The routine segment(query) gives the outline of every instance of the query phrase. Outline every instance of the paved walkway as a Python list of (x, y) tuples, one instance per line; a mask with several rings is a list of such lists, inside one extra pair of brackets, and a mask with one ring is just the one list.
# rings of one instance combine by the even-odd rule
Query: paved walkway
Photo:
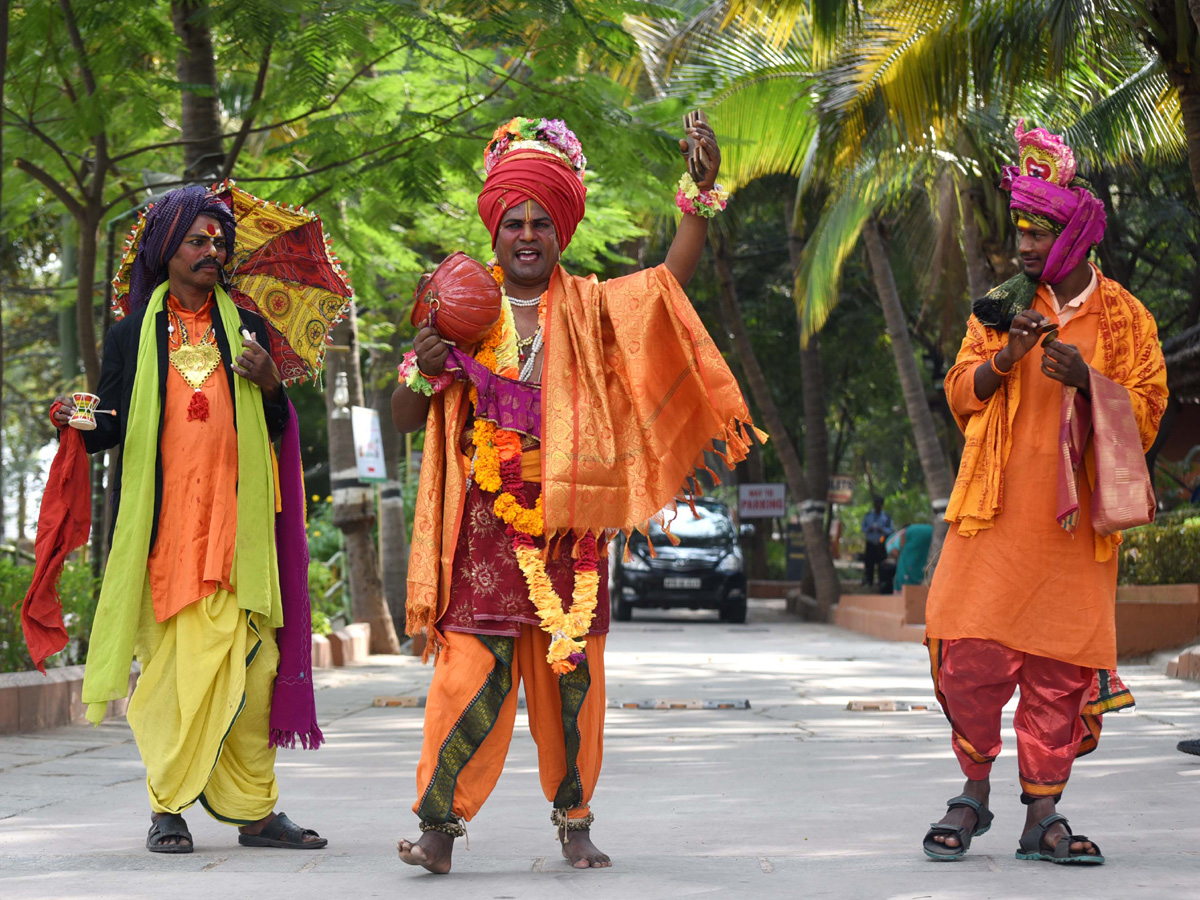
[(195, 808), (188, 815), (198, 850), (190, 856), (155, 857), (141, 848), (149, 817), (138, 754), (124, 721), (0, 739), (0, 899), (9, 900), (72, 898), (355, 898), (414, 896), (488, 900), (793, 897), (971, 900), (1062, 897), (1109, 898), (1200, 898), (1200, 760), (1175, 752), (1176, 740), (1200, 734), (1200, 692), (1193, 684), (1164, 678), (1161, 665), (1124, 667), (1123, 673), (1140, 701), (1136, 712), (1108, 717), (1100, 750), (1079, 763), (1062, 809), (1105, 849), (1109, 865), (1083, 871), (1013, 859), (1022, 818), (1013, 753), (1005, 752), (994, 774), (995, 825), (963, 862), (950, 865), (927, 862), (918, 847), (925, 828), (962, 783), (939, 711), (851, 712), (849, 700), (932, 701), (927, 659), (920, 645), (881, 643), (831, 627), (797, 623), (767, 605), (755, 605), (747, 627), (720, 625), (708, 614), (636, 615), (633, 623), (615, 624), (607, 659), (610, 699), (749, 699), (750, 710), (609, 709), (604, 772), (595, 799), (595, 839), (616, 861), (609, 871), (573, 872), (560, 857), (537, 780), (534, 746), (520, 714), (507, 770), (487, 806), (470, 826), (471, 851), (458, 846), (453, 875), (437, 878), (397, 862), (395, 838), (415, 835), (413, 774), (420, 746), (421, 709), (372, 707), (375, 695), (423, 695), (430, 672), (413, 659), (376, 658), (366, 667), (319, 672), (318, 708), (329, 744), (319, 752), (280, 752), (281, 809), (330, 838), (328, 849), (310, 853), (241, 849), (234, 832)]

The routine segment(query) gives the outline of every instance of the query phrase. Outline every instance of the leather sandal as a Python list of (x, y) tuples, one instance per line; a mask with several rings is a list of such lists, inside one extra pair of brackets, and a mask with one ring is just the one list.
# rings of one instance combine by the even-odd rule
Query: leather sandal
[[(1071, 833), (1070, 824), (1066, 817), (1057, 813), (1053, 813), (1034, 826), (1021, 837), (1016, 856), (1018, 860), (1038, 860), (1061, 864), (1074, 864), (1095, 865), (1102, 864), (1106, 861), (1098, 845), (1085, 836)], [(1047, 830), (1053, 825), (1061, 822), (1069, 833), (1060, 839), (1052, 851), (1046, 851), (1043, 847), (1043, 841)], [(1071, 851), (1072, 842), (1086, 842), (1091, 843), (1095, 853), (1084, 851)]]
[[(966, 795), (961, 795), (946, 802), (948, 810), (960, 807), (971, 809), (976, 813), (977, 821), (974, 829), (969, 829), (965, 826), (942, 823), (932, 823), (923, 841), (923, 849), (927, 857), (936, 861), (954, 861), (962, 858), (969, 848), (973, 837), (986, 833), (990, 828), (995, 815), (979, 801)], [(959, 839), (959, 847), (949, 847), (934, 839), (938, 834)]]
[[(146, 849), (154, 853), (177, 854), (191, 854), (194, 848), (192, 836), (183, 817), (177, 814), (160, 813), (152, 816), (152, 823), (146, 839)], [(173, 837), (185, 840), (187, 843), (177, 842), (165, 843), (166, 839)]]
[[(280, 812), (256, 835), (241, 833), (238, 838), (239, 844), (249, 847), (261, 847), (310, 850), (321, 849), (327, 846), (328, 840), (320, 837), (314, 830), (302, 828), (290, 820), (284, 812)], [(307, 835), (318, 839), (309, 841), (304, 840)]]

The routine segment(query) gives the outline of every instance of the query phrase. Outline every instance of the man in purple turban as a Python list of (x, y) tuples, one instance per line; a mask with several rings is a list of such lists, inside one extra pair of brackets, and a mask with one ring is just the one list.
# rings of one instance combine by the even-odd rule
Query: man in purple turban
[[(317, 850), (328, 842), (276, 810), (275, 754), (279, 744), (315, 747), (322, 741), (313, 710), (310, 669), (301, 692), (286, 684), (288, 638), (284, 618), (307, 625), (307, 585), (291, 590), (290, 571), (298, 556), (277, 549), (277, 494), (283, 523), (303, 493), (285, 477), (277, 490), (271, 440), (283, 434), (283, 457), (299, 436), (278, 370), (256, 338), (267, 334), (263, 318), (236, 305), (222, 285), (224, 266), (233, 253), (236, 220), (219, 197), (199, 186), (173, 191), (148, 210), (132, 270), (130, 313), (109, 330), (97, 392), (101, 411), (94, 430), (83, 432), (87, 452), (117, 452), (110, 554), (95, 615), (82, 694), (91, 722), (100, 723), (109, 701), (126, 696), (132, 657), (143, 666), (126, 714), (145, 767), (152, 820), (145, 846), (153, 853), (192, 853), (194, 843), (182, 814), (197, 801), (220, 822), (240, 827), (239, 843), (250, 846)], [(54, 420), (65, 427), (74, 406), (69, 398), (59, 398), (64, 407)]]

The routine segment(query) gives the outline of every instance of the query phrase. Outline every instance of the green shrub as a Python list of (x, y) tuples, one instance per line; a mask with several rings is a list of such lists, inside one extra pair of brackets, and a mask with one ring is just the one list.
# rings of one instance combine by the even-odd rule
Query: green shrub
[[(87, 563), (73, 559), (66, 564), (58, 584), (58, 590), (63, 609), (63, 619), (68, 633), (69, 643), (62, 653), (47, 660), (48, 666), (82, 664), (86, 659), (97, 596), (97, 584)], [(26, 646), (20, 622), (20, 607), (32, 578), (33, 566), (13, 563), (9, 557), (0, 557), (0, 672), (26, 671), (34, 668)]]
[(1177, 517), (1126, 531), (1119, 551), (1120, 559), (1119, 583), (1138, 585), (1200, 583), (1200, 516), (1193, 515), (1185, 518)]

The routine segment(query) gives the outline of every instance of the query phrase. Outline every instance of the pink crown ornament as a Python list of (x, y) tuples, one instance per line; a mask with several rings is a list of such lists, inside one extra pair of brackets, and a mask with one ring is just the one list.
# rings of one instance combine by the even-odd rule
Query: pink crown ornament
[(1028, 131), (1024, 130), (1025, 119), (1020, 118), (1014, 133), (1018, 143), (1019, 153), (1019, 173), (1025, 176), (1042, 179), (1064, 188), (1068, 187), (1076, 174), (1076, 162), (1072, 149), (1065, 144), (1060, 136), (1051, 134), (1045, 128), (1038, 128)]

